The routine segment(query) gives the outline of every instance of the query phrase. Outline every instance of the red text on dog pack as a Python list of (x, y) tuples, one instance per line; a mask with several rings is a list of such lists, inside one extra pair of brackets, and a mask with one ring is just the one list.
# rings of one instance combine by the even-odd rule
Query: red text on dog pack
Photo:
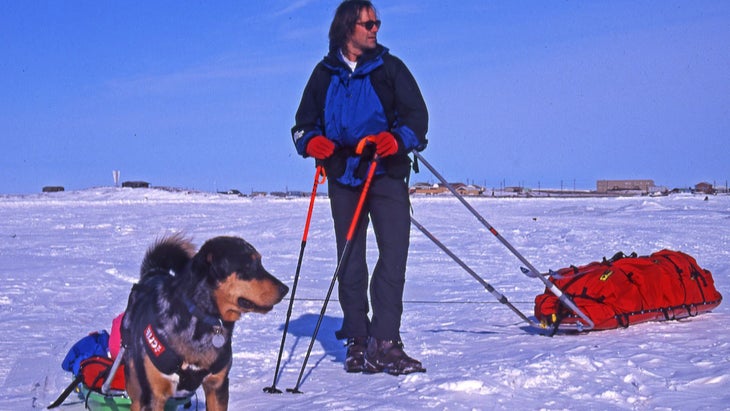
[(145, 340), (148, 346), (154, 355), (158, 358), (165, 350), (165, 346), (159, 341), (152, 328), (149, 324), (144, 331)]

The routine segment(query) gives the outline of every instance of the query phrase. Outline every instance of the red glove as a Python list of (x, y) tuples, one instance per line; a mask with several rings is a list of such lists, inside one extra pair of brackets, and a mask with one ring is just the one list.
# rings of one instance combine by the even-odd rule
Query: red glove
[(335, 146), (333, 142), (325, 137), (320, 135), (312, 138), (308, 143), (306, 147), (306, 152), (309, 156), (313, 157), (318, 160), (323, 160), (329, 157), (333, 154)]
[(378, 156), (382, 157), (386, 157), (397, 153), (398, 149), (398, 145), (397, 141), (391, 132), (384, 131), (372, 137), (374, 138), (372, 140), (376, 145), (376, 152)]

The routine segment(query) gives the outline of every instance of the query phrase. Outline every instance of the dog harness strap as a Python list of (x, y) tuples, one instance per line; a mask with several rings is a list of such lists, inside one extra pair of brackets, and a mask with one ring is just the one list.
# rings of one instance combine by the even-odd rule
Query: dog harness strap
[(216, 360), (211, 366), (209, 370), (210, 374), (215, 374), (223, 370), (229, 363), (232, 357), (232, 348), (229, 343), (223, 350)]
[(141, 316), (139, 324), (143, 328), (141, 334), (145, 349), (150, 359), (158, 370), (165, 374), (173, 374), (180, 370), (183, 360), (181, 356), (177, 354), (164, 337), (164, 333), (159, 332), (160, 327), (159, 320), (153, 310), (148, 310)]
[(149, 357), (155, 366), (164, 374), (172, 374), (180, 370), (183, 362), (181, 357), (172, 349), (159, 332), (156, 332), (155, 328), (150, 322), (143, 331), (144, 345)]
[[(157, 369), (161, 372), (165, 374), (181, 373), (183, 365), (183, 358), (174, 351), (160, 335), (160, 333), (156, 333), (152, 324), (148, 324), (143, 333), (145, 345), (145, 347), (149, 357)], [(221, 371), (228, 365), (232, 355), (232, 349), (230, 344), (227, 344), (214, 363), (210, 366), (209, 370), (200, 370), (204, 375), (217, 373)]]
[[(159, 326), (158, 319), (151, 311), (145, 314), (145, 321), (141, 324), (147, 324), (142, 332), (145, 348), (149, 357), (155, 366), (161, 372), (165, 374), (181, 374), (184, 361), (182, 357), (172, 348), (161, 333), (157, 331)], [(232, 350), (229, 343), (216, 361), (212, 364), (209, 370), (200, 370), (205, 375), (211, 373), (216, 373), (224, 369), (228, 364), (232, 356)], [(206, 323), (216, 327), (220, 327), (220, 321), (211, 316), (206, 316), (207, 318), (200, 318), (196, 313), (202, 313), (192, 302), (186, 299), (185, 302), (189, 310), (198, 311), (195, 313), (191, 313)]]

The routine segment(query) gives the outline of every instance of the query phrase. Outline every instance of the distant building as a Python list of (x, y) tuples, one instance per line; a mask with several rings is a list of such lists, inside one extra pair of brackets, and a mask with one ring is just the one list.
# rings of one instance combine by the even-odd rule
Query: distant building
[(242, 197), (246, 196), (239, 190), (235, 189), (228, 189), (230, 190), (222, 191), (217, 192), (220, 194), (230, 195), (234, 195)]
[(131, 188), (149, 188), (150, 184), (148, 182), (142, 181), (126, 181), (122, 183), (122, 187)]
[(412, 194), (423, 194), (432, 195), (444, 193), (448, 191), (446, 187), (444, 187), (439, 184), (420, 183), (416, 183), (410, 188), (409, 192)]
[(483, 194), (486, 189), (483, 187), (471, 184), (456, 183), (452, 185), (458, 193), (464, 196), (478, 196)]
[(62, 186), (45, 186), (42, 188), (42, 192), (46, 193), (53, 192), (62, 192), (64, 191), (64, 187)]
[(651, 188), (655, 187), (654, 180), (597, 180), (597, 193), (604, 193), (615, 192), (634, 191), (649, 192)]
[[(411, 194), (420, 194), (433, 195), (449, 193), (450, 191), (446, 185), (439, 183), (435, 184), (423, 183), (417, 183), (409, 189)], [(482, 195), (486, 189), (480, 186), (461, 183), (450, 183), (451, 187), (453, 187), (456, 192), (464, 196), (475, 196)]]
[(706, 182), (702, 182), (695, 185), (695, 192), (699, 193), (708, 194), (714, 194), (717, 192), (716, 191), (712, 184)]

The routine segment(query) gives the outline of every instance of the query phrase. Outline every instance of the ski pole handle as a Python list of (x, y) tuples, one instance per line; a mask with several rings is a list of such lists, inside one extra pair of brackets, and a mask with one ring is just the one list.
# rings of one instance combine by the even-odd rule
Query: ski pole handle
[(317, 186), (324, 183), (326, 180), (326, 173), (324, 167), (321, 165), (317, 165), (316, 172), (314, 178), (313, 188), (311, 194), (309, 206), (302, 239), (302, 241), (304, 244), (307, 240), (315, 198), (317, 193)]
[(373, 159), (370, 163), (367, 176), (352, 220), (346, 237), (346, 241), (350, 241), (352, 238), (359, 222), (359, 217), (361, 213), (363, 205), (371, 184), (377, 165), (379, 158), (376, 153)]

